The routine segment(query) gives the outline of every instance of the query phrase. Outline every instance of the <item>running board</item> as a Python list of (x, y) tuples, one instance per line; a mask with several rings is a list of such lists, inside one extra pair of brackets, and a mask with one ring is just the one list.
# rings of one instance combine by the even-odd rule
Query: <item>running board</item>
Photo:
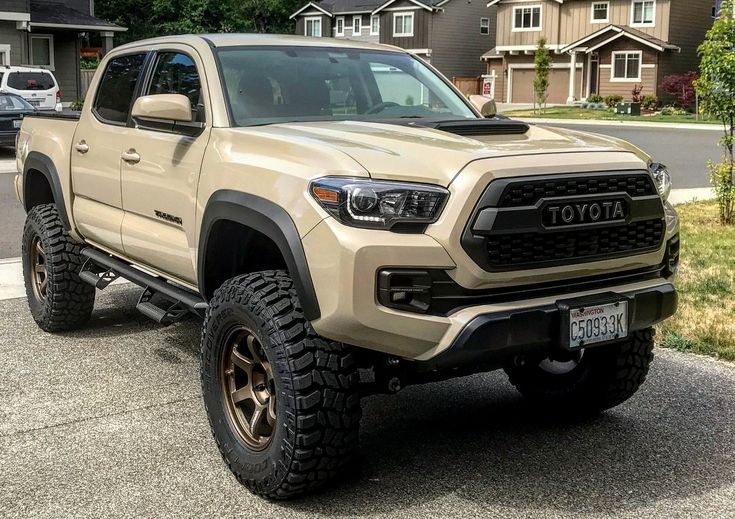
[[(145, 289), (137, 305), (137, 309), (143, 314), (164, 325), (171, 324), (183, 318), (190, 310), (202, 318), (208, 306), (200, 295), (192, 291), (175, 286), (158, 277), (153, 276), (103, 252), (86, 246), (80, 253), (87, 258), (80, 271), (79, 278), (99, 289), (104, 289), (113, 281), (119, 277), (126, 279)], [(171, 303), (167, 308), (161, 308), (152, 302), (152, 297), (157, 294)]]

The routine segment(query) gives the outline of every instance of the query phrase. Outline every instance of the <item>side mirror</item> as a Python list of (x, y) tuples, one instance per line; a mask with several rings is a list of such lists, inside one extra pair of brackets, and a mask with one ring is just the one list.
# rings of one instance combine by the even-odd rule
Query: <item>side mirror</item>
[(495, 100), (481, 95), (471, 95), (469, 99), (475, 108), (480, 112), (482, 116), (488, 118), (493, 117), (497, 115), (497, 108)]
[(137, 98), (132, 109), (132, 118), (137, 127), (142, 129), (172, 133), (178, 133), (190, 136), (197, 136), (204, 128), (204, 123), (192, 121), (192, 112), (190, 102), (186, 96), (179, 94), (156, 94)]

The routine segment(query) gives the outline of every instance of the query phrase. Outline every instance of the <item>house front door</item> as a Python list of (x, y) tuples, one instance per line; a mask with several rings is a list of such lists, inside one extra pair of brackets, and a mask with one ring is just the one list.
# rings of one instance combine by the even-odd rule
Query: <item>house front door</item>
[(589, 66), (589, 95), (597, 94), (599, 89), (599, 56), (596, 52), (590, 55)]

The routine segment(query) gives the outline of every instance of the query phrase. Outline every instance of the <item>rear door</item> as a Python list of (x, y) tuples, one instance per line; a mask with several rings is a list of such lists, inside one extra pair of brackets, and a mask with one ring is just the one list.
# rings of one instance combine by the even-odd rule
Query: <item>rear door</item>
[[(122, 162), (122, 201), (125, 214), (122, 229), (122, 240), (127, 256), (183, 281), (196, 285), (195, 262), (196, 243), (195, 226), (196, 196), (201, 165), (209, 137), (210, 124), (196, 137), (153, 130), (130, 128), (122, 139), (123, 151), (128, 159)], [(150, 72), (141, 90), (141, 95), (172, 94), (184, 94), (190, 101), (194, 121), (207, 123), (210, 110), (202, 62), (193, 49), (183, 45), (168, 45), (155, 51), (151, 58)]]
[(92, 99), (91, 92), (87, 102), (92, 106), (85, 106), (74, 137), (71, 153), (71, 163), (74, 197), (73, 207), (76, 224), (82, 235), (91, 242), (116, 252), (124, 253), (120, 230), (122, 225), (123, 215), (120, 175), (123, 138), (129, 130), (130, 110), (137, 91), (147, 54), (141, 51), (115, 57), (109, 61)]

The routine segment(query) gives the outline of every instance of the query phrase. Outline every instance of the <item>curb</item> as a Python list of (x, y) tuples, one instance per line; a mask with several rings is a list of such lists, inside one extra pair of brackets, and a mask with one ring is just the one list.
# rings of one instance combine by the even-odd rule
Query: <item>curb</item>
[(715, 124), (670, 123), (665, 123), (634, 121), (617, 121), (595, 120), (563, 119), (535, 118), (531, 117), (524, 117), (516, 119), (533, 124), (552, 125), (574, 125), (597, 126), (639, 127), (644, 128), (657, 128), (670, 129), (691, 130), (710, 131), (723, 132), (722, 126)]

